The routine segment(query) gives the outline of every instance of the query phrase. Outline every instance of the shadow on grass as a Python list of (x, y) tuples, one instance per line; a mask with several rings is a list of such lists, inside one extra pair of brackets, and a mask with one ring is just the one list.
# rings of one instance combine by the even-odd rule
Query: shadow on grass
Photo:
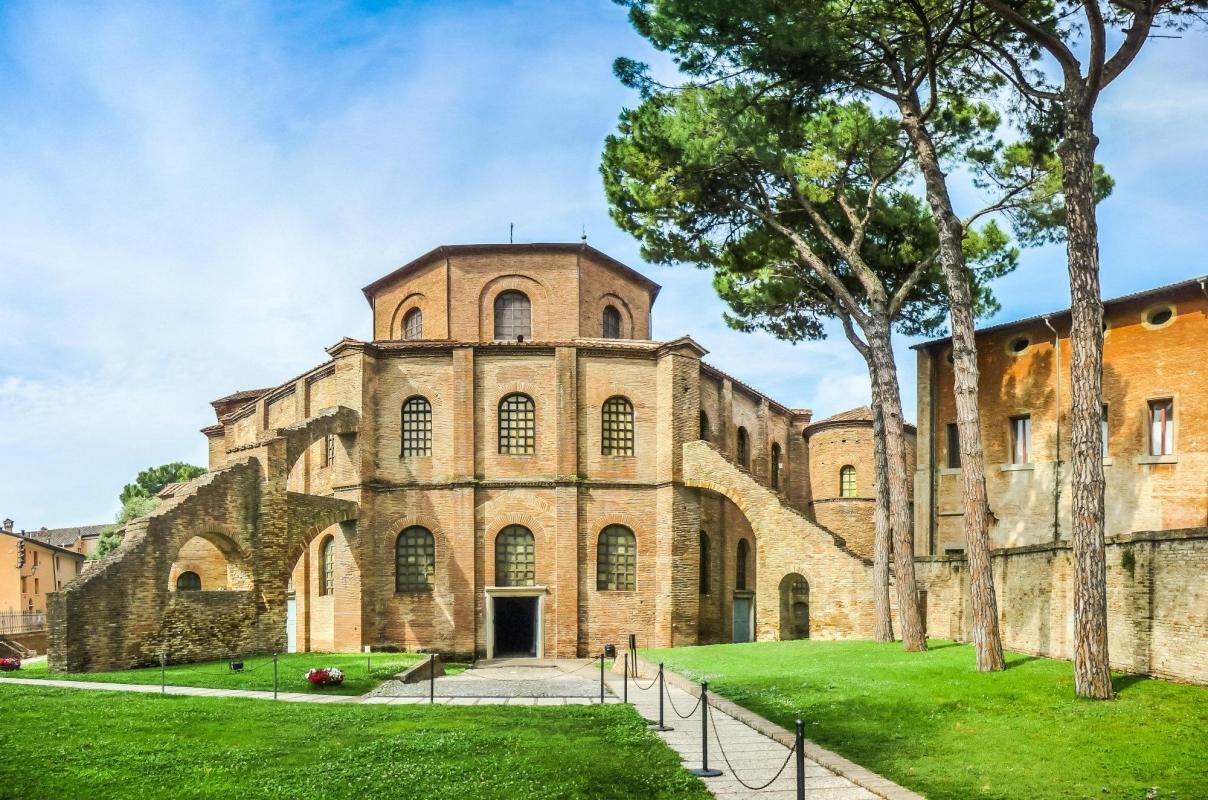
[(1149, 681), (1150, 677), (1140, 674), (1126, 674), (1113, 677), (1113, 689), (1116, 694), (1120, 694), (1137, 684)]

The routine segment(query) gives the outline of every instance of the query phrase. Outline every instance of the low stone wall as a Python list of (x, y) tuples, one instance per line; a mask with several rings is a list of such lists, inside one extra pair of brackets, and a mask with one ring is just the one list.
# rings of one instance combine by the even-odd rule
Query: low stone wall
[[(1113, 669), (1191, 682), (1208, 684), (1208, 528), (1133, 533), (1107, 539), (1106, 553), (1110, 659)], [(1070, 543), (1064, 542), (994, 551), (992, 560), (1004, 646), (1020, 652), (1066, 659), (1073, 657), (1073, 573)], [(927, 623), (930, 636), (963, 640), (970, 639), (969, 572), (963, 557), (916, 558), (916, 568), (921, 588), (927, 591)]]

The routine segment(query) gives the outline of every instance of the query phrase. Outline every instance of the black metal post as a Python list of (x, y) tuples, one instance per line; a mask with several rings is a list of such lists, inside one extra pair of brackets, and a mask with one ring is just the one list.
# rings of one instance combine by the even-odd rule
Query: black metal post
[(371, 671), (371, 657), (367, 652), (367, 676), (372, 678)]
[(629, 666), (629, 655), (627, 652), (624, 656), (623, 689), (623, 702), (627, 704), (628, 702), (628, 688)]
[(805, 800), (805, 768), (804, 745), (804, 724), (802, 720), (798, 719), (796, 723), (795, 755), (796, 761), (796, 796), (797, 800)]
[(721, 770), (708, 768), (708, 715), (709, 709), (707, 691), (708, 685), (707, 681), (701, 683), (701, 702), (700, 700), (702, 719), (702, 768), (690, 770), (691, 773), (698, 777), (716, 777), (723, 774)]
[(274, 652), (273, 661), (273, 696), (274, 700), (278, 699), (278, 654)]
[(637, 664), (636, 659), (636, 634), (630, 633), (628, 636), (628, 648), (630, 653), (634, 659), (635, 671), (636, 676), (636, 668)]
[(165, 658), (165, 654), (161, 651), (161, 694), (166, 694)]
[(435, 653), (430, 654), (429, 665), (430, 704), (434, 704), (434, 692), (435, 670), (435, 666), (434, 662), (435, 658)]
[(664, 718), (664, 696), (665, 692), (664, 677), (664, 667), (662, 661), (659, 664), (659, 670), (657, 678), (659, 687), (659, 717), (658, 724), (651, 726), (651, 729), (660, 732), (673, 730), (673, 728), (665, 725)]
[(600, 703), (604, 705), (605, 699), (605, 658), (603, 653), (599, 656), (600, 668)]

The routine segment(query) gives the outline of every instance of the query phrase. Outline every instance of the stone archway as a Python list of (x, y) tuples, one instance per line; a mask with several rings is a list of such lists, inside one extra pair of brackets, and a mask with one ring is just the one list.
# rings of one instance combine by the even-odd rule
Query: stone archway
[[(871, 638), (875, 627), (871, 585), (871, 561), (852, 551), (841, 537), (821, 527), (784, 502), (783, 498), (731, 463), (708, 442), (697, 440), (683, 444), (682, 478), (684, 485), (724, 496), (741, 511), (753, 532), (756, 574), (771, 576), (793, 573), (812, 576), (810, 599), (805, 608), (810, 638)], [(782, 638), (781, 588), (777, 580), (760, 580), (755, 587), (755, 639), (765, 641)]]
[(809, 583), (803, 575), (794, 572), (786, 574), (779, 583), (780, 603), (780, 618), (779, 639), (784, 640), (809, 639)]

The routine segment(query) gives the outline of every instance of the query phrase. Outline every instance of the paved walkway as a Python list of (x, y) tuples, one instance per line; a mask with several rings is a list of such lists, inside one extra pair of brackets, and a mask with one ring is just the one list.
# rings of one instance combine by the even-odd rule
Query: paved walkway
[[(459, 674), (437, 678), (435, 684), (436, 702), (458, 705), (500, 704), (519, 705), (544, 705), (589, 704), (601, 702), (599, 662), (580, 659), (525, 659), (499, 659), (477, 662), (474, 667)], [(430, 688), (427, 681), (406, 685), (398, 681), (388, 681), (362, 698), (365, 703), (411, 704), (428, 702)], [(605, 688), (604, 701), (610, 703), (620, 702), (618, 698)]]
[[(789, 759), (790, 748), (762, 734), (717, 708), (710, 708), (709, 767), (723, 771), (722, 776), (702, 779), (714, 796), (728, 800), (794, 800), (796, 784), (795, 758)], [(664, 703), (664, 723), (675, 729), (658, 733), (680, 755), (688, 769), (700, 768), (702, 759), (702, 714), (697, 696), (667, 682)], [(879, 796), (859, 786), (807, 757), (805, 761), (805, 785), (809, 800), (876, 800)], [(644, 716), (654, 722), (658, 719), (658, 684), (655, 678), (630, 679), (628, 700)], [(753, 791), (738, 781), (735, 774), (750, 786), (758, 787), (768, 783), (787, 760), (789, 764), (775, 781), (762, 790)], [(611, 674), (609, 687), (616, 693), (622, 693), (622, 676)]]
[[(0, 677), (0, 684), (10, 683), (35, 686), (153, 694), (212, 697), (231, 697), (273, 700), (275, 695), (270, 691), (241, 690), (171, 686), (162, 687), (156, 684), (130, 684), (82, 681)], [(356, 703), (361, 701), (361, 696), (308, 693), (279, 692), (276, 699), (291, 702), (324, 703)]]

